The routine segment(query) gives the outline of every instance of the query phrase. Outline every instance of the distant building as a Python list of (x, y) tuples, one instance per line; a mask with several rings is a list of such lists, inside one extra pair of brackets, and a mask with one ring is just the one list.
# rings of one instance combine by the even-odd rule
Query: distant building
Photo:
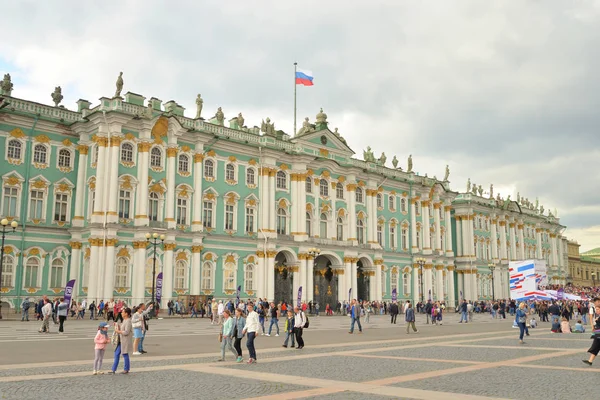
[(569, 273), (568, 282), (572, 283), (579, 286), (591, 287), (600, 284), (600, 247), (581, 254), (579, 252), (580, 245), (574, 241), (568, 241), (568, 249), (569, 259), (568, 257)]

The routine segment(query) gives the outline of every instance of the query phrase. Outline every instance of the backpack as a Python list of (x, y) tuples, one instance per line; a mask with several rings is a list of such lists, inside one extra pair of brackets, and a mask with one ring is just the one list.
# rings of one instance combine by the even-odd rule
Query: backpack
[(305, 315), (306, 321), (303, 327), (304, 328), (309, 328), (309, 320), (308, 316)]

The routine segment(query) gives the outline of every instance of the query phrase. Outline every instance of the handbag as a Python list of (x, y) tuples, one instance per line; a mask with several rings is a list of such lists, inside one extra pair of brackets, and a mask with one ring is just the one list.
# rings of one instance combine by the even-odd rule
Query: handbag
[(115, 331), (114, 331), (111, 337), (111, 344), (112, 344), (116, 346), (119, 344), (119, 334)]
[(219, 332), (218, 337), (219, 342), (222, 342), (223, 340), (223, 335), (224, 334), (220, 333)]
[(520, 318), (519, 316), (518, 322), (521, 323), (526, 323), (526, 316), (521, 316)]

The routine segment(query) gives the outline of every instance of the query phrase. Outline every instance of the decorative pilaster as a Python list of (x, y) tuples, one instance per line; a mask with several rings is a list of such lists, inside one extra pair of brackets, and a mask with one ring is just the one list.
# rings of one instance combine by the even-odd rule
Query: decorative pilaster
[(71, 262), (70, 269), (69, 280), (74, 279), (76, 280), (76, 287), (79, 287), (80, 283), (79, 275), (81, 262), (81, 255), (82, 243), (78, 241), (72, 241), (68, 244), (71, 246)]
[(352, 274), (352, 298), (354, 298), (358, 299), (358, 295), (357, 290), (358, 292), (357, 277), (357, 263), (359, 259), (357, 258), (352, 258), (351, 268)]
[[(384, 270), (383, 259), (374, 259), (375, 269), (375, 274), (374, 291), (369, 292), (373, 294), (370, 297), (369, 301), (382, 301), (383, 293), (386, 288), (382, 288), (382, 274), (386, 273)], [(391, 281), (388, 278), (386, 281), (387, 282)], [(401, 281), (399, 278), (399, 284)], [(397, 290), (399, 291), (399, 286)], [(399, 292), (398, 296), (399, 298)]]
[(118, 168), (119, 170), (120, 150), (120, 145), (122, 141), (122, 136), (112, 136), (110, 140), (110, 151), (108, 187), (109, 188), (108, 197), (107, 222), (112, 223), (118, 222), (118, 215), (119, 179)]
[(543, 258), (542, 253), (542, 234), (541, 236), (542, 229), (538, 228), (536, 228), (536, 239), (537, 243), (536, 252), (536, 257), (537, 259), (541, 259)]
[(346, 272), (345, 265), (338, 265), (334, 271), (334, 272), (338, 281), (338, 300), (342, 303), (347, 295), (346, 282)]
[(423, 254), (431, 254), (431, 249), (430, 220), (429, 205), (430, 203), (427, 199), (421, 202), (422, 215), (423, 233)]
[(471, 222), (468, 215), (461, 215), (461, 224), (462, 234), (461, 232), (462, 240), (462, 257), (471, 257), (471, 247), (473, 246), (473, 242), (470, 236), (469, 231), (469, 226)]
[(412, 243), (411, 244), (413, 252), (419, 252), (419, 247), (417, 241), (417, 234), (416, 211), (416, 202), (418, 201), (418, 197), (410, 199), (410, 220), (411, 238)]
[(115, 280), (115, 247), (118, 243), (118, 239), (114, 238), (107, 238), (105, 241), (105, 263), (104, 282), (103, 293), (102, 297), (105, 299), (109, 299), (113, 296)]
[(307, 278), (306, 286), (307, 290), (306, 291), (306, 302), (313, 300), (314, 292), (314, 258), (310, 256), (307, 256), (306, 265), (307, 265), (307, 269), (306, 280)]
[(552, 266), (555, 268), (559, 267), (558, 266), (557, 236), (556, 234), (551, 233), (550, 235), (551, 249), (551, 258)]
[(515, 223), (510, 221), (509, 226), (509, 230), (510, 250), (510, 260), (517, 260), (516, 244)]
[(431, 298), (433, 301), (433, 281), (432, 277), (433, 271), (433, 265), (431, 264), (426, 264), (423, 266), (424, 280), (424, 284), (425, 298), (424, 296), (425, 301), (429, 300)]
[(343, 295), (340, 299), (340, 301), (347, 300), (349, 291), (352, 287), (352, 262), (353, 258), (345, 255), (344, 260), (344, 282), (345, 282)]
[(201, 285), (200, 287), (201, 279), (201, 253), (204, 247), (196, 244), (191, 247), (192, 253), (192, 261), (191, 282), (190, 289), (191, 295), (199, 295), (201, 291)]
[(501, 254), (500, 255), (501, 261), (508, 261), (507, 247), (506, 240), (506, 222), (502, 217), (499, 222), (500, 228), (500, 249)]
[(94, 203), (94, 207), (92, 215), (92, 222), (97, 223), (101, 223), (104, 221), (105, 209), (105, 197), (108, 192), (106, 182), (107, 163), (108, 159), (107, 150), (107, 143), (108, 141), (106, 137), (96, 137), (96, 144), (98, 147), (98, 158), (96, 166), (96, 197)]
[(517, 226), (518, 230), (519, 246), (518, 257), (520, 260), (524, 260), (526, 258), (525, 253), (525, 249), (524, 230), (524, 226), (522, 222), (520, 222)]
[[(308, 275), (307, 266), (307, 259), (308, 255), (305, 253), (298, 253), (299, 265), (299, 284), (302, 288), (302, 296), (301, 301), (305, 301), (307, 297), (308, 286), (307, 285), (307, 273)], [(296, 281), (296, 278), (293, 279)]]
[(277, 253), (275, 250), (269, 250), (266, 252), (267, 258), (267, 297), (268, 301), (274, 301), (274, 295), (275, 287), (274, 289), (275, 279), (275, 257)]
[(457, 242), (456, 240), (457, 248), (457, 257), (462, 257), (463, 255), (463, 248), (462, 243), (463, 239), (462, 230), (462, 220), (461, 222), (462, 216), (460, 215), (455, 215), (456, 224), (456, 228)]
[(441, 203), (434, 203), (434, 216), (435, 236), (434, 234), (435, 249), (438, 253), (442, 251), (441, 240), (441, 225), (440, 221), (441, 217), (440, 215), (441, 209)]
[(166, 153), (167, 151), (167, 180), (166, 209), (166, 213), (165, 222), (167, 222), (168, 228), (171, 229), (175, 228), (176, 222), (174, 217), (175, 209), (175, 183), (176, 165), (177, 147), (168, 147)]
[(439, 301), (444, 301), (444, 295), (445, 297), (444, 288), (444, 270), (443, 272), (444, 266), (440, 264), (436, 265), (435, 264), (436, 284), (436, 299)]
[[(268, 202), (269, 228), (270, 232), (276, 232), (276, 214), (277, 210), (276, 201), (276, 169), (274, 168), (270, 170), (268, 180), (269, 183), (268, 188), (269, 189), (268, 196)], [(271, 297), (268, 299), (273, 300)], [(273, 265), (274, 267), (274, 260)], [(273, 293), (274, 296), (274, 290)]]
[[(161, 304), (163, 308), (173, 297), (173, 267), (174, 251), (176, 247), (176, 242), (165, 242), (163, 246), (164, 253), (163, 262), (163, 284)], [(168, 238), (168, 240), (172, 240), (175, 238)]]
[(456, 299), (454, 282), (454, 273), (455, 267), (452, 265), (448, 266), (447, 265), (448, 293), (448, 306), (452, 308), (456, 308)]
[[(352, 183), (347, 183), (346, 188), (348, 198), (347, 202), (348, 206), (348, 241), (357, 241), (357, 229), (356, 225), (357, 221), (356, 202), (356, 184)], [(350, 276), (350, 272), (351, 271), (347, 270), (348, 276)], [(351, 287), (349, 285), (348, 289)]]
[(99, 271), (100, 267), (100, 250), (103, 250), (103, 240), (101, 239), (91, 238), (87, 240), (90, 244), (90, 262), (87, 293), (87, 298), (88, 304), (93, 301), (97, 300), (99, 291), (99, 279), (101, 275)]
[(86, 184), (87, 168), (87, 164), (89, 148), (87, 145), (79, 145), (77, 149), (79, 153), (77, 180), (77, 186), (75, 190), (75, 195), (74, 216), (72, 220), (73, 227), (82, 227), (84, 224), (84, 203), (88, 189)]
[(258, 258), (257, 273), (257, 291), (256, 298), (266, 298), (266, 266), (265, 253), (261, 249), (256, 252)]
[(149, 189), (148, 182), (149, 172), (148, 174), (149, 166), (149, 151), (151, 147), (151, 143), (147, 142), (140, 142), (138, 145), (138, 159), (137, 163), (138, 177), (135, 219), (135, 226), (147, 226), (149, 223), (148, 207)]
[(492, 216), (491, 223), (491, 236), (490, 241), (491, 239), (492, 256), (492, 260), (497, 260), (499, 259), (498, 254), (497, 231), (497, 220), (495, 216)]
[[(203, 158), (204, 158), (202, 154), (194, 154), (194, 186), (193, 207), (193, 211), (192, 232), (200, 232), (203, 230), (202, 217), (203, 193), (202, 185), (203, 181), (203, 175), (202, 171), (203, 165)], [(198, 292), (200, 289), (198, 286)]]
[(146, 253), (148, 244), (146, 240), (140, 239), (132, 243), (134, 254), (134, 258), (132, 292), (132, 296), (133, 300), (131, 304), (135, 305), (145, 301), (145, 281)]

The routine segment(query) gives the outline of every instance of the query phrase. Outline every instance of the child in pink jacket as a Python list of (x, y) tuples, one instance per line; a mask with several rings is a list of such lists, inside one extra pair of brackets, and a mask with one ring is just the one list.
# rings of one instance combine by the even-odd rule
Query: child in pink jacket
[(101, 322), (98, 327), (98, 331), (94, 339), (95, 345), (95, 355), (93, 375), (102, 374), (101, 369), (106, 346), (110, 341), (108, 335), (108, 324), (105, 322)]

